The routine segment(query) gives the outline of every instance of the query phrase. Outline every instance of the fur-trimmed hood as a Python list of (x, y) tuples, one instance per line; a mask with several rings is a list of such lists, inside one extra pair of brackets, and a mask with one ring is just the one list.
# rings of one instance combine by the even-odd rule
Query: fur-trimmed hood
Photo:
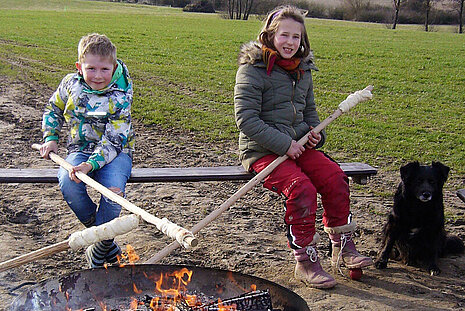
[[(256, 41), (252, 41), (245, 43), (241, 46), (240, 51), (238, 57), (238, 65), (251, 64), (255, 64), (262, 61), (262, 44)], [(311, 50), (309, 54), (304, 60), (303, 58), (302, 64), (307, 64), (311, 67), (309, 69), (318, 70), (315, 66), (313, 62), (313, 54)]]

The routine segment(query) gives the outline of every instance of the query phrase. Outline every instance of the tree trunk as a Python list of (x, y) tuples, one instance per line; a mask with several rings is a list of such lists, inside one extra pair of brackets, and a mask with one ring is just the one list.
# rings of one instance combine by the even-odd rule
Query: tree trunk
[(397, 26), (398, 19), (400, 8), (400, 4), (401, 0), (392, 0), (394, 1), (395, 11), (395, 15), (393, 23), (392, 29), (396, 29), (396, 24)]
[(251, 12), (254, 1), (255, 0), (228, 0), (227, 3), (227, 7), (228, 15), (229, 19), (234, 19), (241, 20), (239, 19), (247, 20)]
[(429, 17), (431, 6), (431, 0), (426, 0), (425, 3), (425, 31), (428, 32), (429, 21)]
[(253, 0), (247, 0), (246, 2), (246, 6), (244, 11), (243, 20), (248, 20), (248, 18), (250, 14), (253, 4)]
[(242, 17), (242, 5), (244, 0), (238, 0), (239, 4), (238, 15), (238, 19), (241, 19)]
[(233, 10), (234, 6), (234, 0), (228, 0), (228, 9), (229, 19), (233, 19), (234, 15), (233, 17), (234, 8)]
[(459, 14), (460, 12), (459, 19), (459, 33), (463, 33), (463, 14), (464, 4), (464, 0), (461, 0), (460, 5), (460, 10)]

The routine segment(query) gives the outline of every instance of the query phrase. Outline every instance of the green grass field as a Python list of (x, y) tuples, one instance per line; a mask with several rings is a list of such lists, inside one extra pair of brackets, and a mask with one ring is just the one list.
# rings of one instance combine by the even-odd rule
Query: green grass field
[[(0, 0), (0, 74), (42, 83), (55, 88), (66, 73), (74, 71), (74, 63), (77, 57), (77, 43), (82, 35), (93, 32), (106, 33), (118, 47), (118, 56), (127, 63), (135, 83), (134, 118), (166, 127), (193, 131), (202, 140), (213, 142), (220, 139), (235, 142), (238, 134), (233, 117), (233, 93), (237, 55), (241, 43), (256, 39), (262, 22), (254, 18), (248, 21), (234, 21), (222, 19), (218, 15), (185, 13), (178, 9), (116, 3), (73, 0), (30, 1)], [(407, 161), (416, 160), (426, 163), (438, 160), (452, 167), (454, 177), (463, 178), (465, 171), (465, 73), (465, 36), (445, 31), (425, 33), (418, 27), (402, 27), (394, 32), (383, 25), (324, 20), (308, 19), (307, 26), (319, 71), (314, 74), (316, 98), (321, 119), (326, 118), (347, 95), (370, 84), (375, 85), (374, 100), (362, 104), (330, 125), (328, 129), (329, 139), (324, 149), (342, 161), (363, 161), (387, 170), (395, 170)]]

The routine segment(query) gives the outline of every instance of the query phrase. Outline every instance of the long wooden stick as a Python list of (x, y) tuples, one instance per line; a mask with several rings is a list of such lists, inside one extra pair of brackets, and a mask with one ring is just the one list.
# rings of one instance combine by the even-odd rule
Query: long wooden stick
[[(183, 247), (188, 248), (195, 247), (198, 243), (198, 241), (190, 231), (171, 222), (166, 218), (161, 219), (151, 214), (140, 208), (123, 197), (115, 193), (93, 179), (89, 176), (79, 171), (75, 175), (83, 182), (111, 200), (117, 203), (129, 211), (139, 216), (147, 222), (155, 225), (160, 231), (179, 242)], [(72, 165), (55, 153), (51, 152), (50, 151), (49, 156), (53, 161), (69, 171), (71, 171), (73, 167)], [(40, 150), (41, 145), (33, 143), (32, 148)]]
[(88, 228), (74, 233), (66, 240), (37, 250), (0, 263), (0, 272), (43, 258), (47, 257), (70, 248), (74, 250), (105, 240), (112, 239), (119, 235), (127, 233), (136, 228), (139, 223), (139, 216), (133, 215), (129, 215), (117, 218), (116, 218), (109, 222), (101, 225)]
[[(219, 207), (196, 224), (191, 230), (193, 234), (197, 233), (203, 228), (222, 214), (226, 210), (230, 207), (239, 199), (264, 179), (279, 165), (289, 158), (286, 154), (277, 158), (236, 192)], [(371, 91), (373, 90), (373, 86), (369, 85), (364, 89), (356, 92), (348, 96), (331, 115), (324, 120), (317, 126), (301, 138), (298, 143), (302, 145), (305, 145), (311, 132), (317, 133), (321, 132), (324, 128), (341, 115), (354, 107), (357, 103), (371, 99)], [(164, 248), (154, 256), (144, 262), (150, 264), (156, 263), (168, 255), (177, 248), (179, 247), (179, 243), (173, 242)]]

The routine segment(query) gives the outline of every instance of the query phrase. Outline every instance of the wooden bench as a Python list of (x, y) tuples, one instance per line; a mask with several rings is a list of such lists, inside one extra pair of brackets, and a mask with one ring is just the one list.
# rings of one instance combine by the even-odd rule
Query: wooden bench
[[(133, 168), (129, 182), (135, 183), (148, 182), (186, 182), (209, 181), (244, 180), (249, 180), (254, 176), (250, 173), (246, 172), (242, 166), (219, 166), (217, 167), (196, 167), (174, 168)], [(0, 168), (0, 183), (57, 183), (57, 168), (25, 168), (21, 169), (9, 168)], [(359, 184), (367, 184), (368, 178), (378, 173), (376, 169), (367, 164), (355, 162), (353, 163), (339, 163), (344, 172), (355, 182)]]

